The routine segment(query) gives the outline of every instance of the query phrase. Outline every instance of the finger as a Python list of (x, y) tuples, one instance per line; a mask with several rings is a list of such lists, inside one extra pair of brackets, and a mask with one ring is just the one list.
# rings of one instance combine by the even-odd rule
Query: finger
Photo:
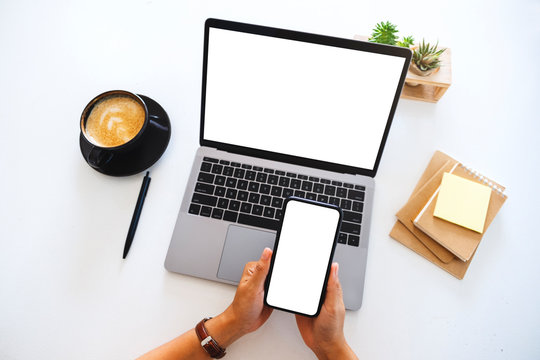
[(268, 272), (272, 250), (268, 248), (265, 248), (262, 253), (260, 259), (257, 261), (249, 262), (245, 265), (242, 276), (241, 282), (245, 282), (254, 277), (258, 278), (260, 273), (264, 274), (264, 278)]
[(339, 264), (336, 262), (334, 262), (331, 267), (330, 275), (328, 281), (326, 297), (325, 302), (326, 303), (331, 306), (334, 306), (343, 302), (341, 284), (340, 284), (338, 275), (339, 269)]

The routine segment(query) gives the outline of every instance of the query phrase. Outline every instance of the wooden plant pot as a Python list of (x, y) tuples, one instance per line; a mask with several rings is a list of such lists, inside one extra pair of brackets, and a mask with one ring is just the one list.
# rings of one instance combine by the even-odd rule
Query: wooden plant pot
[[(451, 68), (451, 50), (448, 48), (440, 55), (441, 66), (429, 75), (417, 75), (409, 68), (405, 81), (405, 85), (402, 91), (401, 98), (436, 103), (444, 94), (451, 84), (452, 73)], [(367, 42), (368, 36), (355, 35), (354, 39)]]

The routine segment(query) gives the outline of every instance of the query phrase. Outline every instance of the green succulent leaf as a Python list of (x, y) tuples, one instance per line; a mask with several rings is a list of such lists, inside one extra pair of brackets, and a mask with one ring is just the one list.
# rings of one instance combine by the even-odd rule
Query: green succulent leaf
[(396, 26), (388, 21), (386, 22), (382, 22), (378, 23), (373, 31), (371, 36), (368, 40), (371, 42), (373, 42), (390, 45), (396, 45), (397, 39), (397, 35), (396, 35), (398, 31)]
[(425, 40), (423, 39), (421, 44), (418, 45), (418, 48), (413, 50), (413, 61), (420, 70), (424, 71), (436, 68), (440, 66), (440, 55), (447, 49), (438, 49), (438, 41), (434, 46), (429, 43), (425, 43)]

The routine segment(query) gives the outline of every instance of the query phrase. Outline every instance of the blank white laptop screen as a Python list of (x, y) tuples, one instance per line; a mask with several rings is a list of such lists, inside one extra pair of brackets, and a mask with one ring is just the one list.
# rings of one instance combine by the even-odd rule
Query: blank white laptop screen
[(393, 56), (220, 29), (210, 28), (209, 36), (204, 126), (204, 139), (213, 141), (373, 170), (406, 58)]

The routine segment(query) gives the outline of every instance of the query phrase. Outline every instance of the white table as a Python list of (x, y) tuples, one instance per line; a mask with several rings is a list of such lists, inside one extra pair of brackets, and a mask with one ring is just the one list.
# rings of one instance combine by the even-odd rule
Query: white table
[[(378, 174), (363, 307), (359, 311), (347, 313), (345, 325), (346, 338), (361, 359), (540, 359), (540, 274), (538, 226), (540, 161), (538, 101), (540, 75), (538, 50), (540, 7), (538, 2), (522, 0), (504, 3), (457, 1), (445, 3), (392, 1), (380, 3), (352, 1), (138, 1), (34, 2), (7, 0), (0, 2), (0, 343), (0, 359), (131, 359), (193, 327), (202, 317), (219, 313), (231, 302), (235, 287), (166, 272), (163, 263), (198, 140), (203, 24), (208, 16), (351, 38), (356, 34), (369, 34), (377, 22), (389, 20), (398, 25), (400, 34), (426, 38), (452, 48), (453, 84), (438, 104), (400, 101)], [(509, 198), (484, 238), (464, 280), (459, 281), (388, 237), (397, 210), (403, 205), (435, 149), (444, 151), (508, 187)], [(172, 138), (165, 155), (150, 169), (152, 181), (132, 248), (125, 262), (120, 256), (143, 174), (122, 178), (107, 177), (91, 169), (81, 157), (78, 141), (80, 112), (92, 97), (109, 89), (124, 89), (151, 96), (167, 110), (172, 122)], [(303, 344), (292, 315), (276, 312), (258, 332), (246, 336), (229, 348), (229, 359), (309, 359), (314, 357)]]

